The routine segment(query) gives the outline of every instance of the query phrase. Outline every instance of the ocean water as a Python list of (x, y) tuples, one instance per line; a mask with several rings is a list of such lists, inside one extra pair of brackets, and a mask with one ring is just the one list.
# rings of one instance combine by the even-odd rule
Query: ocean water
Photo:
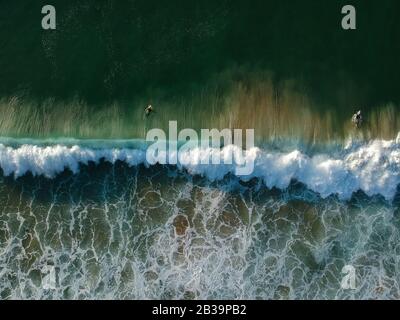
[[(378, 140), (367, 143), (355, 142), (311, 154), (301, 150), (283, 151), (254, 148), (246, 156), (255, 158), (254, 173), (248, 176), (236, 176), (231, 165), (200, 165), (194, 153), (205, 150), (188, 151), (193, 161), (184, 165), (150, 165), (146, 162), (144, 144), (140, 142), (59, 140), (36, 141), (32, 140), (4, 139), (0, 147), (0, 164), (2, 171), (0, 182), (0, 297), (4, 299), (273, 299), (398, 299), (400, 294), (399, 279), (400, 226), (398, 186), (400, 177), (400, 161), (399, 142)], [(353, 291), (341, 288), (344, 265), (353, 265), (356, 271), (356, 287)]]
[[(357, 8), (357, 32), (345, 32), (341, 27), (341, 9), (347, 2), (335, 0), (324, 3), (313, 0), (251, 0), (194, 1), (172, 0), (166, 4), (156, 0), (90, 0), (52, 1), (57, 13), (57, 26), (55, 30), (43, 30), (40, 26), (42, 6), (47, 2), (39, 0), (30, 2), (1, 2), (0, 7), (0, 38), (2, 45), (0, 56), (0, 137), (45, 139), (64, 137), (86, 139), (144, 139), (147, 131), (153, 127), (167, 130), (170, 119), (178, 122), (178, 129), (227, 128), (255, 129), (257, 138), (267, 142), (281, 137), (316, 143), (323, 141), (334, 142), (355, 134), (349, 120), (356, 110), (362, 109), (365, 121), (362, 132), (366, 139), (395, 139), (400, 127), (398, 113), (400, 94), (398, 89), (400, 64), (398, 57), (400, 53), (398, 19), (399, 2), (395, 0), (370, 1), (354, 0), (352, 4)], [(143, 109), (151, 103), (158, 115), (144, 122)]]
[[(400, 192), (400, 87), (400, 29), (398, 25), (399, 0), (351, 1), (357, 10), (357, 30), (345, 31), (341, 28), (341, 9), (348, 1), (284, 0), (171, 0), (167, 2), (154, 0), (52, 0), (57, 13), (57, 30), (41, 29), (41, 9), (48, 1), (0, 1), (0, 299), (400, 299)], [(148, 164), (146, 134), (154, 127), (168, 132), (170, 120), (177, 122), (177, 129), (254, 129), (255, 144), (240, 159), (255, 166), (249, 175), (238, 175), (241, 161), (220, 165), (199, 165), (199, 160), (211, 154), (225, 159), (231, 151), (241, 155), (241, 149), (228, 145), (221, 149), (201, 148), (188, 149), (177, 164)], [(355, 289), (343, 289), (344, 266), (354, 266)], [(362, 110), (363, 124), (358, 130), (350, 121), (355, 111)], [(143, 109), (152, 103), (155, 113), (146, 118)]]

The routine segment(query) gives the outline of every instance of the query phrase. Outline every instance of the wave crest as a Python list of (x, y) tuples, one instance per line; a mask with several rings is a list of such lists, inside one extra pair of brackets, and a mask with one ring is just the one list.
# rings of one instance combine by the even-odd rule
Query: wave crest
[[(255, 178), (260, 178), (269, 189), (275, 187), (281, 189), (287, 188), (292, 180), (296, 180), (306, 185), (309, 189), (318, 193), (324, 198), (334, 194), (343, 200), (349, 199), (355, 191), (361, 190), (369, 196), (380, 194), (388, 200), (392, 200), (396, 193), (397, 187), (400, 182), (400, 155), (399, 140), (392, 141), (376, 140), (366, 144), (357, 145), (351, 144), (338, 153), (334, 154), (328, 152), (310, 156), (298, 150), (287, 152), (272, 151), (255, 148), (245, 151), (244, 160), (248, 162), (254, 161), (254, 169), (252, 174), (238, 177), (245, 181)], [(145, 149), (115, 148), (90, 148), (77, 145), (71, 146), (59, 145), (45, 146), (26, 144), (17, 147), (13, 147), (0, 144), (0, 166), (5, 176), (13, 175), (17, 178), (29, 172), (34, 176), (41, 175), (52, 178), (66, 169), (71, 170), (74, 174), (78, 173), (81, 163), (86, 165), (90, 162), (98, 163), (103, 160), (113, 164), (117, 161), (125, 162), (130, 166), (136, 166), (142, 164), (148, 166)], [(222, 179), (228, 174), (234, 174), (240, 164), (201, 164), (200, 160), (204, 155), (212, 153), (220, 156), (222, 162), (228, 152), (237, 152), (241, 151), (235, 146), (227, 146), (221, 149), (203, 149), (197, 148), (184, 151), (185, 164), (178, 161), (177, 166), (181, 169), (185, 169), (191, 174), (204, 176), (213, 181)]]

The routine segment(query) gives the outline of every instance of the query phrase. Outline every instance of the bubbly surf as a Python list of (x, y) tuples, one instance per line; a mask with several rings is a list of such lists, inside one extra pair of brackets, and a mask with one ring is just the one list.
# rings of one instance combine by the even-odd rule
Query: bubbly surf
[[(350, 143), (341, 150), (331, 153), (320, 153), (309, 155), (296, 149), (288, 152), (272, 151), (258, 148), (244, 149), (242, 158), (234, 156), (231, 165), (227, 161), (230, 154), (242, 154), (241, 149), (234, 145), (226, 146), (220, 149), (206, 148), (195, 148), (184, 151), (178, 159), (177, 167), (194, 175), (201, 175), (212, 181), (221, 180), (228, 174), (235, 175), (236, 169), (242, 167), (244, 163), (254, 163), (254, 168), (250, 174), (238, 176), (241, 180), (248, 181), (253, 178), (260, 179), (267, 188), (273, 188), (286, 189), (293, 180), (304, 184), (311, 190), (317, 193), (323, 198), (336, 194), (342, 200), (349, 200), (353, 193), (361, 190), (369, 196), (381, 195), (387, 200), (392, 200), (396, 193), (397, 187), (400, 182), (400, 146), (399, 139), (390, 141), (376, 140), (366, 143)], [(12, 175), (17, 178), (29, 173), (35, 176), (42, 175), (48, 178), (52, 178), (65, 170), (70, 170), (75, 174), (79, 172), (81, 165), (86, 165), (90, 162), (98, 164), (101, 160), (114, 164), (118, 161), (124, 162), (130, 166), (150, 165), (146, 158), (146, 150), (145, 143), (141, 143), (142, 148), (111, 147), (108, 141), (108, 147), (102, 147), (100, 143), (97, 148), (78, 144), (68, 145), (56, 144), (44, 146), (31, 144), (23, 144), (15, 147), (0, 144), (0, 166), (5, 176)], [(207, 156), (213, 156), (220, 159), (221, 164), (202, 164), (202, 160)]]
[[(345, 299), (398, 299), (400, 295), (398, 243), (400, 236), (397, 189), (399, 182), (400, 156), (399, 141), (350, 142), (344, 146), (327, 146), (313, 150), (288, 144), (279, 149), (272, 145), (246, 150), (243, 160), (254, 161), (254, 171), (248, 176), (235, 176), (235, 169), (242, 164), (201, 165), (201, 158), (214, 153), (224, 160), (231, 151), (241, 151), (232, 145), (219, 149), (192, 149), (184, 152), (181, 159), (186, 160), (175, 165), (150, 165), (146, 160), (147, 143), (140, 140), (1, 139), (0, 150), (0, 299)], [(341, 289), (342, 267), (351, 264), (357, 271), (356, 290)]]

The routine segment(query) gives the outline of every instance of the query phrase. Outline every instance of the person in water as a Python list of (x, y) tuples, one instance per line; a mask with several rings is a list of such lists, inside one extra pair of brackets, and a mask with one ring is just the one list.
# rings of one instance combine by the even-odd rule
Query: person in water
[(358, 112), (354, 114), (352, 118), (352, 122), (354, 123), (357, 128), (360, 128), (362, 123), (362, 119), (361, 110), (358, 111)]
[(154, 112), (154, 110), (152, 106), (153, 105), (148, 105), (145, 109), (145, 114), (147, 118), (152, 112)]

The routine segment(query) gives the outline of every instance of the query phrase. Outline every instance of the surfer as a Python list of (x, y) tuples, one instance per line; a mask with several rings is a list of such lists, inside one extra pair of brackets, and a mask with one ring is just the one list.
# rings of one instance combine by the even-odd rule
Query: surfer
[(149, 105), (145, 108), (144, 112), (145, 110), (145, 114), (147, 118), (153, 111), (154, 113), (154, 110), (152, 106), (153, 105)]
[(358, 129), (359, 128), (360, 128), (362, 123), (362, 119), (361, 110), (360, 110), (352, 116), (352, 121)]

